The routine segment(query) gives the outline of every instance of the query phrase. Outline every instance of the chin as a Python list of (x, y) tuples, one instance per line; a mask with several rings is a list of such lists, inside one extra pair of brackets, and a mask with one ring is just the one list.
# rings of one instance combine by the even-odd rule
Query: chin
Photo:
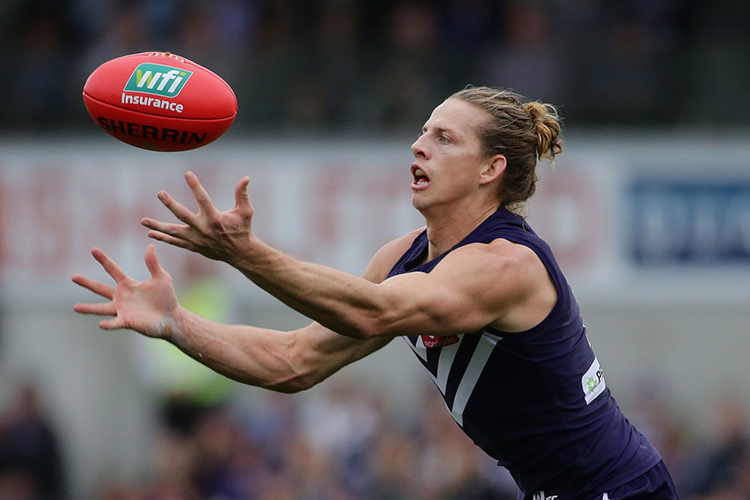
[(412, 205), (415, 209), (424, 214), (428, 210), (434, 205), (424, 198), (417, 195), (412, 195)]
[(426, 205), (425, 200), (419, 198), (418, 194), (412, 194), (411, 201), (414, 208), (421, 211), (424, 205)]

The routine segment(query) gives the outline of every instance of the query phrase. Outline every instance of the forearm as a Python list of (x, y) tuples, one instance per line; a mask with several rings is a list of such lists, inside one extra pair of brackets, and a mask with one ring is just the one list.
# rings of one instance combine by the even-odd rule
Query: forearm
[(206, 319), (178, 306), (168, 320), (162, 336), (191, 357), (224, 376), (243, 383), (282, 392), (297, 392), (314, 386), (347, 365), (383, 347), (391, 340), (379, 338), (366, 341), (341, 336), (318, 323), (313, 323), (301, 329), (285, 332), (242, 325), (224, 325)]
[(171, 315), (164, 330), (163, 338), (176, 346), (186, 354), (215, 371), (229, 378), (245, 384), (267, 388), (283, 392), (295, 392), (304, 388), (301, 367), (294, 364), (295, 336), (290, 332), (284, 332), (242, 325), (225, 325), (211, 321), (178, 306)]
[(339, 334), (354, 338), (363, 339), (378, 336), (387, 317), (389, 297), (383, 293), (379, 286), (366, 279), (329, 267), (297, 260), (270, 247), (258, 239), (254, 239), (247, 252), (228, 262), (261, 288), (305, 316), (318, 322)]

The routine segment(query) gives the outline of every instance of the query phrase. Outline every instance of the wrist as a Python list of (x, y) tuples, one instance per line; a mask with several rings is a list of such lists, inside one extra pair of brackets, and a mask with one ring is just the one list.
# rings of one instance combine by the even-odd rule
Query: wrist
[(275, 251), (256, 236), (251, 234), (246, 247), (240, 252), (234, 255), (229, 264), (247, 275), (254, 274), (257, 269), (266, 267), (270, 264)]
[(165, 318), (160, 326), (160, 337), (174, 345), (184, 352), (189, 353), (189, 348), (187, 334), (188, 330), (186, 327), (187, 323), (186, 319), (188, 311), (178, 304)]

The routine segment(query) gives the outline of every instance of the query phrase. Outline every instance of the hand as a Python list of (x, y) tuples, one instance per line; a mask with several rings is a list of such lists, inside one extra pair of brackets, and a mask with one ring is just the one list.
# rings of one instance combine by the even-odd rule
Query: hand
[(177, 300), (171, 276), (160, 266), (154, 245), (148, 245), (145, 256), (145, 263), (152, 276), (148, 281), (139, 282), (127, 276), (114, 261), (98, 248), (92, 249), (92, 255), (115, 281), (115, 287), (77, 274), (72, 277), (73, 282), (109, 300), (109, 302), (94, 304), (74, 304), (74, 310), (79, 313), (115, 317), (100, 321), (99, 327), (106, 330), (127, 328), (132, 329), (150, 337), (167, 338), (172, 334), (171, 314), (178, 306)]
[(163, 191), (158, 193), (159, 199), (184, 225), (159, 222), (149, 218), (142, 219), (141, 224), (150, 229), (148, 236), (154, 239), (201, 254), (211, 259), (228, 262), (247, 251), (251, 244), (253, 236), (251, 226), (253, 212), (247, 189), (249, 182), (249, 177), (242, 178), (235, 187), (235, 207), (222, 213), (214, 207), (208, 194), (194, 173), (186, 172), (185, 178), (199, 206), (199, 210), (196, 215)]

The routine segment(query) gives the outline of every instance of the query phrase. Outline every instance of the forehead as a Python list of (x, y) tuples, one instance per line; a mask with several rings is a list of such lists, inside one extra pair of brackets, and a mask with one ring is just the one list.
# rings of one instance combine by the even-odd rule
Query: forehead
[(489, 115), (479, 107), (457, 98), (449, 98), (434, 109), (429, 119), (425, 124), (425, 128), (435, 127), (465, 134), (475, 131), (478, 126), (482, 125), (489, 119)]

